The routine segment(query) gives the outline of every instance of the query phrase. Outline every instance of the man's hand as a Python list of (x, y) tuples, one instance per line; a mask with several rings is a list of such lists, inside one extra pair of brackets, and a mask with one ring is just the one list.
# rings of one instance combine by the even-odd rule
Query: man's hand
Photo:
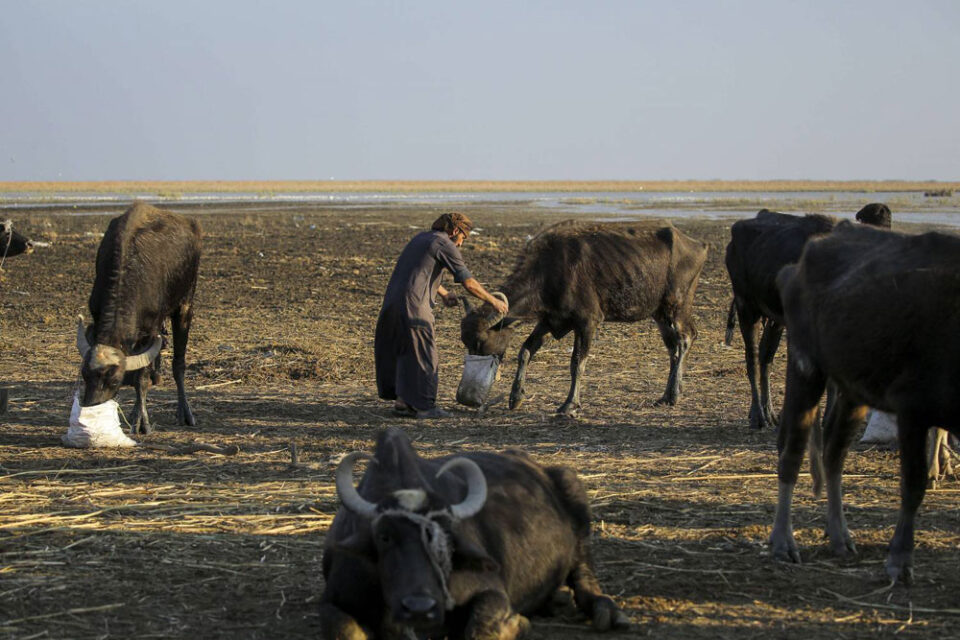
[(449, 307), (454, 307), (458, 305), (459, 301), (457, 296), (453, 291), (448, 291), (447, 293), (441, 296), (444, 306)]
[(508, 304), (502, 300), (493, 296), (490, 303), (495, 309), (499, 314), (506, 315), (509, 309)]

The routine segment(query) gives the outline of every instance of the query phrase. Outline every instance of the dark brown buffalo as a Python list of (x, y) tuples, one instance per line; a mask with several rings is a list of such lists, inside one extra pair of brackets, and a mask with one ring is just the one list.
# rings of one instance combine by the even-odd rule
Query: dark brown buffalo
[[(783, 334), (783, 313), (775, 277), (781, 268), (798, 260), (807, 241), (812, 237), (831, 232), (838, 221), (834, 217), (816, 214), (801, 216), (780, 213), (763, 209), (754, 218), (738, 221), (731, 226), (731, 239), (726, 248), (725, 262), (734, 294), (728, 315), (725, 344), (732, 344), (734, 326), (739, 322), (744, 345), (746, 370), (751, 389), (750, 426), (756, 429), (777, 425), (770, 399), (769, 370)], [(873, 203), (865, 206), (855, 215), (863, 223), (890, 228), (890, 210), (885, 204)], [(756, 335), (758, 325), (762, 326), (758, 355)], [(759, 384), (756, 373), (759, 354)]]
[[(545, 608), (562, 585), (572, 587), (577, 606), (591, 619), (596, 630), (627, 627), (628, 619), (600, 588), (590, 564), (589, 545), (591, 515), (588, 498), (574, 471), (564, 466), (543, 467), (518, 450), (499, 454), (476, 452), (431, 459), (419, 457), (402, 429), (390, 428), (380, 434), (373, 458), (356, 452), (345, 457), (337, 470), (337, 491), (342, 503), (324, 543), (323, 571), (326, 586), (321, 599), (321, 631), (327, 639), (404, 638), (451, 638), (512, 640), (529, 625), (523, 616)], [(371, 458), (358, 488), (353, 485), (352, 468), (358, 457)]]
[(185, 395), (184, 385), (185, 353), (193, 312), (193, 299), (201, 250), (200, 226), (196, 221), (143, 203), (136, 203), (122, 215), (111, 220), (97, 253), (95, 282), (89, 299), (92, 324), (78, 327), (77, 345), (82, 357), (81, 372), (84, 384), (81, 400), (83, 406), (99, 404), (115, 397), (121, 385), (133, 385), (138, 398), (129, 418), (133, 433), (149, 433), (151, 428), (146, 409), (146, 395), (150, 385), (159, 383), (163, 323), (170, 317), (173, 339), (173, 372), (178, 394), (177, 419), (179, 424), (196, 425)]
[(570, 221), (551, 226), (530, 240), (522, 252), (514, 270), (500, 289), (509, 299), (510, 311), (506, 318), (497, 317), (489, 304), (468, 311), (461, 323), (461, 339), (470, 354), (503, 356), (519, 320), (535, 320), (535, 327), (522, 346), (518, 358), (518, 366), (510, 397), (510, 409), (519, 407), (525, 395), (524, 384), (527, 365), (549, 336), (559, 339), (573, 331), (574, 345), (570, 366), (571, 384), (568, 396), (557, 412), (571, 415), (579, 412), (581, 379), (593, 339), (602, 321), (635, 322), (651, 316), (657, 324), (670, 356), (670, 372), (664, 394), (658, 402), (673, 405), (679, 398), (685, 357), (697, 334), (691, 311), (694, 295), (707, 253), (706, 243), (690, 238), (669, 224), (646, 222), (593, 224)]
[(892, 579), (911, 580), (915, 514), (925, 493), (927, 465), (924, 448), (929, 427), (941, 426), (955, 434), (960, 433), (960, 297), (960, 237), (935, 232), (911, 236), (843, 222), (831, 234), (809, 242), (798, 264), (785, 267), (778, 277), (789, 340), (786, 391), (779, 435), (779, 501), (770, 543), (775, 557), (799, 562), (799, 552), (793, 536), (790, 511), (793, 491), (819, 402), (829, 378), (838, 387), (837, 399), (824, 424), (824, 463), (828, 500), (827, 531), (832, 549), (841, 555), (856, 551), (843, 514), (841, 476), (846, 452), (869, 406), (897, 415), (901, 462), (901, 509), (885, 568)]
[(0, 260), (26, 253), (30, 253), (33, 249), (33, 243), (17, 231), (13, 229), (12, 221), (8, 219), (0, 221)]

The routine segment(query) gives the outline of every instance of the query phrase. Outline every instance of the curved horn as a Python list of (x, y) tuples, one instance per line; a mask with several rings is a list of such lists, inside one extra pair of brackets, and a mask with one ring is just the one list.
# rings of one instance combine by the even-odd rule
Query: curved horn
[[(504, 314), (493, 312), (488, 318), (491, 323), (495, 324), (499, 322), (504, 318)], [(500, 292), (495, 292), (490, 295), (501, 300), (509, 306), (509, 303), (507, 297), (504, 293)]]
[(458, 466), (464, 468), (467, 478), (468, 491), (466, 496), (461, 503), (450, 506), (450, 512), (456, 519), (466, 519), (478, 513), (484, 506), (487, 496), (487, 485), (485, 477), (479, 466), (472, 460), (462, 457), (458, 457), (450, 460), (442, 466), (435, 476), (439, 477), (448, 470)]
[(376, 513), (377, 505), (361, 497), (353, 484), (353, 469), (355, 461), (359, 458), (370, 460), (376, 462), (374, 458), (365, 452), (354, 452), (345, 456), (338, 465), (335, 475), (335, 484), (338, 495), (343, 505), (351, 512), (368, 519), (372, 518)]
[(125, 371), (132, 371), (144, 368), (152, 362), (158, 355), (162, 347), (162, 337), (157, 336), (147, 351), (126, 357), (125, 366)]
[(464, 308), (464, 314), (467, 315), (471, 314), (475, 309), (474, 305), (472, 304), (467, 296), (458, 296)]
[(91, 347), (90, 346), (86, 338), (86, 332), (82, 314), (78, 318), (78, 323), (76, 341), (77, 348), (82, 358), (85, 358)]

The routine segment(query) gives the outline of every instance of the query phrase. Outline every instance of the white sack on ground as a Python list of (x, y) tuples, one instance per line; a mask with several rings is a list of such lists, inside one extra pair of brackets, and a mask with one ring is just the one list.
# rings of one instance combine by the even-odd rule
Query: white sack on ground
[(466, 354), (462, 376), (457, 390), (456, 399), (458, 403), (468, 406), (477, 407), (482, 406), (494, 382), (498, 378), (499, 360), (494, 356), (483, 356)]
[(860, 443), (867, 444), (896, 444), (898, 436), (897, 431), (897, 424), (895, 415), (875, 410), (871, 410), (863, 437), (861, 438)]
[(81, 407), (76, 393), (73, 400), (68, 431), (61, 439), (65, 446), (77, 448), (133, 447), (138, 444), (126, 435), (120, 425), (118, 402), (111, 400), (104, 403), (87, 407)]

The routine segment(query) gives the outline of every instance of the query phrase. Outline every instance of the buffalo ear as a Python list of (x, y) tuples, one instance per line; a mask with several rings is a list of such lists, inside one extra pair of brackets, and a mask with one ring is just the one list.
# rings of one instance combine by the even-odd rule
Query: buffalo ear
[(359, 531), (347, 537), (334, 543), (333, 548), (336, 552), (373, 562), (376, 562), (376, 550), (372, 543), (369, 533), (361, 531)]
[(500, 571), (500, 565), (479, 546), (456, 533), (452, 533), (454, 548), (452, 561), (454, 570), (461, 571), (467, 571), (481, 573), (485, 572), (496, 573)]
[(500, 326), (502, 328), (510, 328), (515, 329), (523, 325), (523, 319), (518, 317), (506, 317), (501, 321)]

